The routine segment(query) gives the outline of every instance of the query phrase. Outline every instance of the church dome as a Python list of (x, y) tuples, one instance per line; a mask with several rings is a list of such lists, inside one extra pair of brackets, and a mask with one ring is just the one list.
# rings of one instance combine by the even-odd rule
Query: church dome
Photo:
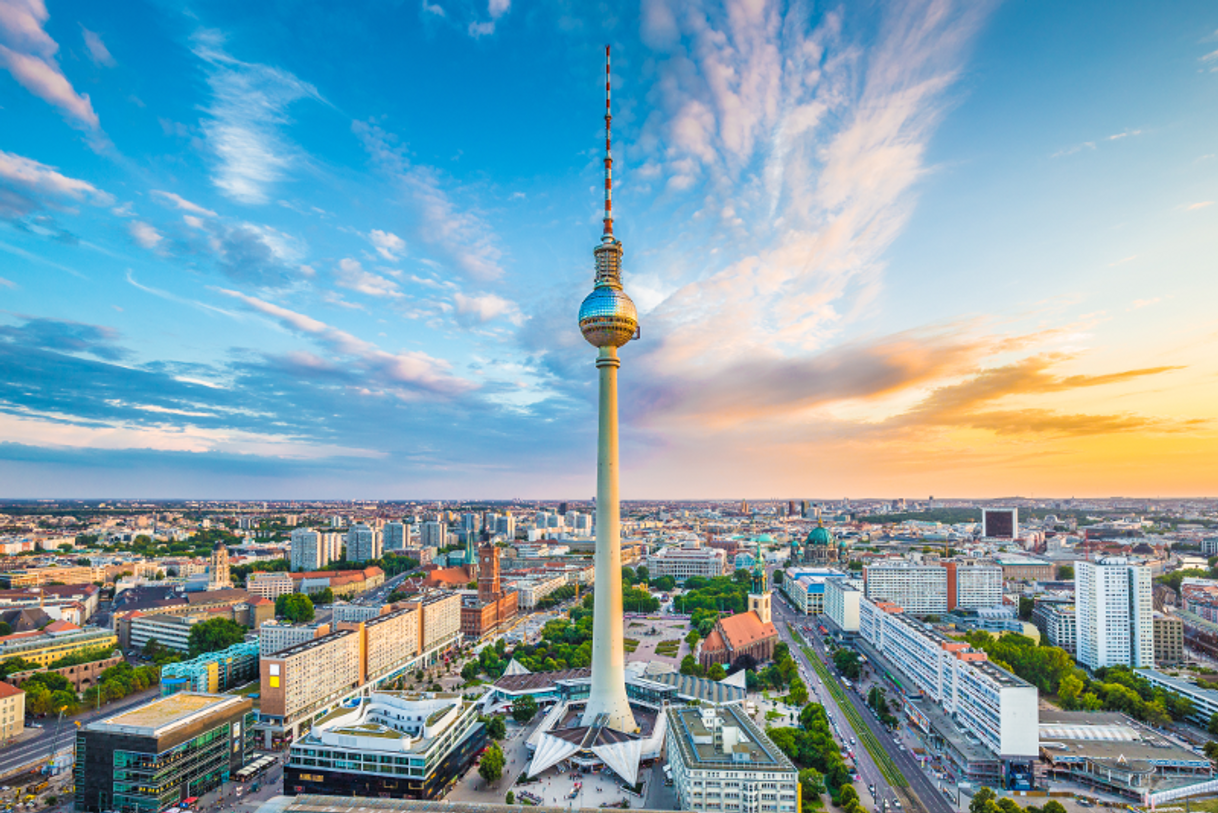
[(830, 531), (822, 526), (819, 525), (808, 534), (805, 543), (806, 545), (820, 547), (828, 547), (833, 545), (833, 537)]

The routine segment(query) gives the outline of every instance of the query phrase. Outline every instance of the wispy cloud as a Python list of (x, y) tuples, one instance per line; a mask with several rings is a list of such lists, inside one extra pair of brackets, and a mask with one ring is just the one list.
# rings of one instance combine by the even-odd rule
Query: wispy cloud
[(258, 205), (268, 201), (270, 187), (286, 178), (302, 152), (282, 134), (282, 128), (291, 122), (286, 113), (293, 102), (303, 99), (322, 100), (315, 88), (288, 72), (271, 66), (241, 62), (224, 51), (224, 38), (218, 31), (201, 31), (193, 37), (194, 53), (206, 63), (213, 99), (202, 125), (205, 136), (218, 161), (212, 180), (225, 195), (241, 203)]
[(406, 248), (405, 241), (393, 233), (374, 229), (369, 233), (368, 238), (382, 257), (389, 261), (394, 261), (401, 257)]
[(1186, 209), (1190, 211), (1205, 208), (1214, 204), (1214, 201), (1200, 201), (1187, 206)]
[(0, 64), (27, 90), (61, 110), (72, 124), (91, 131), (100, 131), (100, 123), (88, 95), (78, 93), (63, 73), (56, 59), (59, 46), (43, 29), (49, 17), (44, 0), (0, 0)]
[(477, 213), (458, 207), (443, 186), (440, 174), (432, 168), (412, 165), (395, 138), (376, 124), (357, 121), (352, 123), (352, 129), (378, 166), (401, 188), (406, 202), (419, 216), (418, 238), (438, 251), (462, 273), (481, 281), (496, 280), (504, 273), (500, 263), (501, 254), (494, 232)]
[(53, 204), (69, 201), (87, 202), (99, 206), (108, 206), (114, 203), (113, 197), (86, 181), (65, 176), (55, 168), (29, 158), (0, 150), (0, 216), (21, 216), (48, 203)]
[(95, 64), (104, 67), (114, 67), (117, 63), (98, 34), (82, 26), (82, 32), (87, 51)]
[(485, 294), (470, 296), (458, 292), (454, 298), (458, 320), (464, 322), (486, 323), (501, 317), (516, 325), (522, 325), (524, 318), (516, 304), (495, 294)]
[(340, 260), (336, 274), (336, 281), (339, 286), (371, 296), (378, 297), (401, 297), (402, 295), (396, 284), (390, 280), (364, 270), (361, 264), (354, 259), (346, 258)]
[(198, 215), (213, 217), (217, 216), (215, 212), (205, 208), (183, 198), (175, 193), (157, 190), (153, 190), (150, 194), (164, 203), (182, 210)]
[(128, 226), (128, 230), (134, 240), (143, 247), (150, 250), (157, 250), (164, 240), (163, 236), (152, 226), (142, 221), (132, 221)]
[(1051, 158), (1063, 157), (1075, 154), (1085, 150), (1093, 150), (1097, 149), (1097, 143), (1113, 142), (1127, 138), (1137, 136), (1142, 134), (1144, 130), (1138, 129), (1130, 129), (1095, 140), (1083, 142), (1057, 151), (1051, 154)]

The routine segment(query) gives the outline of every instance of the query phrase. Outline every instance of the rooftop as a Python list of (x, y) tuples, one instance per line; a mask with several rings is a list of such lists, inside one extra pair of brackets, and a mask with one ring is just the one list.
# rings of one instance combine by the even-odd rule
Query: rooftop
[(704, 707), (668, 708), (669, 723), (685, 763), (692, 768), (724, 770), (766, 770), (794, 772), (795, 768), (781, 751), (765, 736), (751, 719), (733, 704), (712, 709)]
[(155, 699), (138, 707), (86, 725), (85, 730), (92, 732), (103, 732), (129, 734), (140, 736), (159, 737), (180, 726), (185, 725), (211, 713), (250, 703), (245, 698), (188, 692), (180, 692), (175, 694)]

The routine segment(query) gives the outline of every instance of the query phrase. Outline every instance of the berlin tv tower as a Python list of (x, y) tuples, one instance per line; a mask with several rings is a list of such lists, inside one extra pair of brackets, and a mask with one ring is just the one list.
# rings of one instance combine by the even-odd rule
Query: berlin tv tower
[(607, 715), (607, 727), (628, 733), (638, 730), (625, 688), (621, 562), (617, 372), (621, 364), (616, 350), (639, 335), (637, 309), (621, 286), (622, 243), (613, 236), (610, 83), (609, 49), (606, 45), (605, 157), (604, 162), (605, 186), (603, 236), (594, 250), (596, 267), (595, 288), (584, 300), (579, 311), (579, 325), (584, 338), (599, 350), (596, 363), (599, 373), (599, 417), (598, 436), (594, 621), (590, 694), (581, 723), (585, 726), (595, 725), (601, 715)]

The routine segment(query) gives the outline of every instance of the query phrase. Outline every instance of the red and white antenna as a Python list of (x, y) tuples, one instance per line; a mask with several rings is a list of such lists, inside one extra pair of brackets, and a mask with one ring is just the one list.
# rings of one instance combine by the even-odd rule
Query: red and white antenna
[(604, 225), (604, 237), (612, 238), (613, 232), (612, 203), (612, 163), (611, 140), (611, 100), (610, 61), (610, 46), (606, 45), (605, 49), (606, 59), (605, 81), (606, 101), (605, 124), (605, 154), (604, 161), (605, 183), (605, 209), (603, 221)]

